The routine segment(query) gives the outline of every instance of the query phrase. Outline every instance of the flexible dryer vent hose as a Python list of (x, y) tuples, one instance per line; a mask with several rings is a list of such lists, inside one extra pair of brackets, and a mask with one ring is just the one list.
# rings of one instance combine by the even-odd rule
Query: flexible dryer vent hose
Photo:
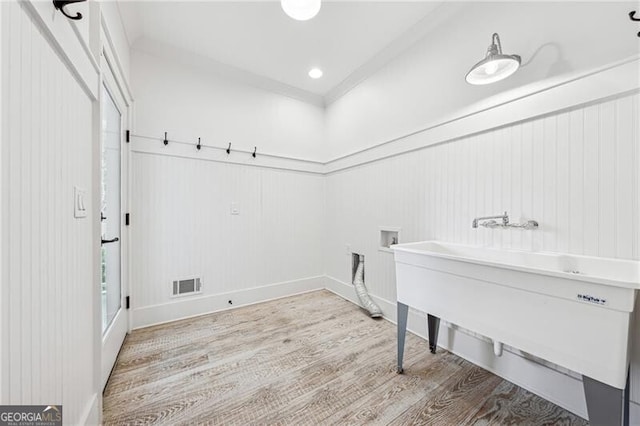
[(353, 281), (356, 293), (362, 307), (367, 310), (372, 318), (378, 318), (382, 317), (382, 311), (371, 298), (368, 293), (364, 283), (364, 263), (363, 256), (358, 256), (358, 264)]

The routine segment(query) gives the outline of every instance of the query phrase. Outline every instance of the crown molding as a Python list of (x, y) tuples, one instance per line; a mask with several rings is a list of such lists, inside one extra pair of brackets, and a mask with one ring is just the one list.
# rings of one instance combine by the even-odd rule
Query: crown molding
[(426, 15), (404, 33), (392, 41), (369, 60), (356, 69), (340, 83), (331, 89), (325, 94), (324, 99), (325, 106), (328, 106), (343, 96), (389, 63), (431, 33), (436, 30), (436, 28), (462, 10), (465, 5), (461, 3), (454, 3), (434, 2), (433, 9), (426, 13)]
[(253, 73), (180, 48), (161, 42), (144, 37), (141, 37), (132, 46), (132, 50), (149, 54), (173, 62), (185, 65), (216, 74), (226, 79), (278, 94), (324, 108), (324, 97), (286, 84), (276, 80)]
[(445, 21), (460, 11), (464, 5), (460, 3), (433, 2), (433, 8), (420, 20), (400, 36), (392, 41), (369, 60), (357, 68), (338, 84), (328, 91), (324, 96), (304, 90), (241, 68), (226, 64), (217, 60), (146, 37), (140, 37), (131, 46), (132, 50), (143, 52), (158, 57), (212, 72), (227, 79), (279, 94), (323, 108), (336, 101), (425, 37)]

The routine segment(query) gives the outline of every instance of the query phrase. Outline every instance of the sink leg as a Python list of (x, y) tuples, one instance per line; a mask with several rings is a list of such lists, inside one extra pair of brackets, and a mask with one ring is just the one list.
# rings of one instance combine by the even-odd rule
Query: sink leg
[(590, 425), (595, 426), (629, 426), (629, 374), (627, 374), (626, 389), (619, 389), (608, 385), (586, 376), (583, 376), (583, 383)]
[(435, 354), (436, 352), (438, 336), (440, 320), (440, 318), (428, 314), (427, 317), (429, 348), (431, 353)]
[(408, 314), (408, 307), (409, 306), (397, 301), (397, 373), (402, 375), (403, 371), (403, 358)]

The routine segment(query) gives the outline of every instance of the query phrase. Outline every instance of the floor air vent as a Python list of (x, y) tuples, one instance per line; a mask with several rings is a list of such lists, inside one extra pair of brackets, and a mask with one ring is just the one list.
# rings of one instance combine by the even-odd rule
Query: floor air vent
[(189, 279), (179, 280), (173, 281), (173, 296), (180, 296), (201, 293), (201, 278), (191, 278)]

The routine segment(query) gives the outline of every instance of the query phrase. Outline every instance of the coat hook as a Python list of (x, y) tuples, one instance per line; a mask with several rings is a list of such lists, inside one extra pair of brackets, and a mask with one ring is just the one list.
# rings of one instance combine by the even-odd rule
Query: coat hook
[(253, 158), (256, 158), (256, 155), (257, 147), (254, 147), (254, 152), (252, 154)]
[(60, 10), (61, 13), (68, 18), (72, 20), (78, 20), (82, 19), (83, 15), (81, 13), (77, 12), (75, 16), (72, 16), (67, 13), (64, 8), (66, 6), (69, 4), (77, 3), (87, 1), (85, 0), (53, 0), (53, 3), (56, 10)]
[(202, 146), (201, 143), (201, 139), (199, 136), (198, 140), (198, 144), (196, 146), (197, 150), (200, 150)]
[(228, 148), (226, 150), (227, 154), (230, 154), (231, 150), (231, 143), (229, 143)]
[(168, 145), (167, 132), (165, 132), (164, 136), (164, 140), (163, 142), (165, 146)]
[[(635, 18), (636, 11), (632, 11), (628, 13), (631, 20), (636, 22), (640, 22), (640, 18)], [(640, 37), (640, 32), (639, 33), (638, 31), (637, 36)]]

